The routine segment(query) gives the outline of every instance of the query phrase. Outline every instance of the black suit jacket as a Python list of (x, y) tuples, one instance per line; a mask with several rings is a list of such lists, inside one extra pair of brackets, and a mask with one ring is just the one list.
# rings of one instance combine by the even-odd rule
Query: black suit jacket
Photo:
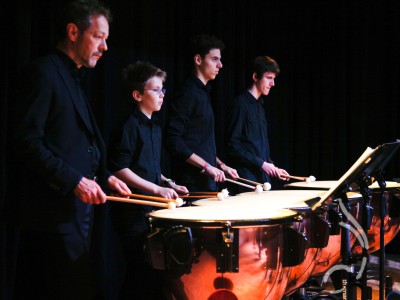
[[(21, 227), (58, 232), (69, 232), (76, 229), (76, 224), (89, 207), (74, 196), (72, 190), (83, 177), (93, 178), (97, 176), (105, 180), (109, 175), (106, 169), (106, 162), (105, 145), (90, 109), (85, 107), (86, 101), (80, 101), (73, 75), (59, 54), (51, 54), (32, 63), (24, 73), (21, 90), (17, 98), (19, 115), (16, 131), (16, 144), (17, 161), (20, 166), (18, 180), (21, 184), (16, 196), (14, 209), (16, 213), (14, 221)], [(100, 154), (100, 161), (96, 157), (94, 148), (96, 144)]]

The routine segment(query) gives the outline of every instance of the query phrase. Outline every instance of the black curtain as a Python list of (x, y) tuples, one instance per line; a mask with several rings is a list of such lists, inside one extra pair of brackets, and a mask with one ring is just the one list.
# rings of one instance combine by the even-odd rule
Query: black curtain
[[(147, 60), (164, 69), (167, 73), (165, 105), (158, 116), (165, 122), (168, 100), (190, 70), (191, 62), (187, 55), (188, 40), (194, 35), (200, 33), (214, 34), (225, 42), (226, 48), (223, 52), (223, 69), (212, 84), (219, 154), (223, 161), (225, 154), (223, 147), (225, 112), (234, 95), (246, 87), (246, 65), (255, 55), (267, 55), (276, 59), (282, 70), (270, 94), (265, 100), (272, 156), (275, 163), (294, 175), (306, 176), (313, 175), (319, 180), (336, 180), (344, 173), (367, 147), (374, 147), (400, 138), (398, 120), (400, 109), (400, 37), (400, 10), (396, 0), (369, 3), (362, 1), (301, 1), (255, 0), (237, 1), (201, 0), (104, 0), (115, 16), (110, 28), (109, 50), (95, 69), (88, 72), (85, 83), (106, 142), (112, 129), (128, 111), (129, 104), (121, 91), (120, 74), (123, 67), (138, 60)], [(14, 168), (7, 157), (7, 143), (13, 143), (6, 131), (14, 127), (8, 113), (9, 101), (12, 101), (12, 85), (22, 67), (31, 60), (48, 52), (54, 45), (54, 25), (55, 13), (66, 1), (14, 0), (1, 10), (3, 37), (2, 47), (5, 53), (1, 60), (1, 152), (0, 213), (4, 212), (5, 203), (12, 200), (12, 190), (8, 189), (9, 177), (6, 173)], [(114, 278), (123, 266), (118, 253), (118, 247), (107, 222), (103, 220), (98, 230), (107, 238), (98, 240), (98, 246), (106, 250), (97, 255), (103, 262), (101, 272), (104, 283), (104, 294), (111, 300), (118, 283), (116, 279), (107, 283), (107, 279)], [(0, 223), (0, 293), (3, 299), (8, 299), (12, 283), (17, 237), (2, 219)], [(398, 154), (387, 167), (385, 176), (387, 180), (400, 176)], [(163, 167), (167, 176), (169, 171), (168, 153), (162, 152), (165, 159)], [(107, 209), (101, 209), (103, 214), (107, 214)]]

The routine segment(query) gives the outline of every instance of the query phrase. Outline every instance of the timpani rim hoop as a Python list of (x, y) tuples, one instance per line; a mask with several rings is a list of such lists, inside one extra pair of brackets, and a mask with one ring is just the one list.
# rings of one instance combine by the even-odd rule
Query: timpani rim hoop
[[(292, 189), (299, 189), (320, 190), (328, 190), (338, 182), (337, 180), (325, 180), (323, 181), (318, 181), (307, 183), (309, 182), (296, 182), (285, 184), (285, 188)], [(386, 185), (385, 190), (400, 189), (400, 183), (399, 183), (395, 181), (385, 181)], [(367, 187), (370, 189), (373, 190), (379, 190), (380, 188), (377, 181), (376, 181)]]
[[(227, 227), (235, 228), (252, 227), (256, 226), (259, 227), (283, 224), (296, 221), (301, 221), (301, 214), (295, 210), (289, 209), (280, 209), (274, 211), (275, 215), (268, 212), (265, 217), (259, 216), (246, 218), (247, 215), (242, 217), (238, 216), (224, 217), (211, 217), (206, 214), (201, 215), (205, 211), (210, 211), (212, 207), (196, 207), (181, 207), (174, 210), (163, 209), (147, 213), (146, 216), (149, 222), (154, 226), (161, 225), (176, 226), (178, 225), (186, 227), (205, 228), (216, 228)], [(198, 215), (195, 217), (186, 217), (187, 213)], [(216, 213), (211, 214), (216, 216)]]

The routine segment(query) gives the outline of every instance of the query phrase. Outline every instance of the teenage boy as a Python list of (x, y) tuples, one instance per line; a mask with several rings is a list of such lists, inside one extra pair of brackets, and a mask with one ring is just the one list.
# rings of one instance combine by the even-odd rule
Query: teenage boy
[(167, 146), (173, 157), (172, 171), (177, 181), (183, 184), (191, 191), (217, 191), (217, 182), (225, 182), (225, 174), (233, 178), (238, 178), (236, 170), (229, 167), (218, 158), (217, 154), (214, 131), (214, 116), (210, 100), (210, 90), (209, 81), (214, 80), (223, 66), (221, 60), (221, 52), (224, 48), (224, 43), (212, 35), (198, 35), (192, 41), (192, 47), (191, 56), (193, 60), (193, 73), (185, 82), (171, 102), (169, 114), (169, 121), (167, 129)]

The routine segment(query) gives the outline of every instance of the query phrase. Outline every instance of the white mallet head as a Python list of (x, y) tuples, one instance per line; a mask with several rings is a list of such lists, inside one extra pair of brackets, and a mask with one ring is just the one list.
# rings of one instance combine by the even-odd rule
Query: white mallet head
[(309, 175), (310, 180), (313, 182), (317, 181), (316, 180), (316, 177), (315, 177), (311, 175), (310, 177)]
[(269, 182), (265, 182), (263, 185), (263, 189), (266, 191), (271, 190), (271, 184)]
[(181, 198), (177, 198), (175, 201), (176, 206), (179, 207), (183, 205), (183, 200)]
[(221, 192), (225, 198), (229, 196), (229, 193), (228, 188), (227, 190), (226, 188), (221, 191)]
[(175, 203), (171, 201), (172, 202), (168, 202), (168, 209), (174, 210), (176, 208), (176, 204)]
[(257, 185), (255, 189), (255, 192), (258, 193), (262, 193), (263, 191), (263, 189), (261, 185)]
[(311, 178), (307, 177), (309, 178), (306, 178), (306, 182), (309, 183), (311, 183), (312, 179), (311, 181)]

